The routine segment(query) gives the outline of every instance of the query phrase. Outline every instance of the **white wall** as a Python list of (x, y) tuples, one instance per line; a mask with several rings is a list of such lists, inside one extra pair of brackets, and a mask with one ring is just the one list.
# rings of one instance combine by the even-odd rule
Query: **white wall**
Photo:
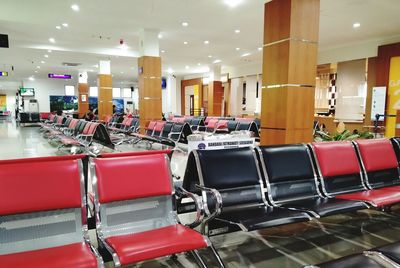
[(65, 95), (65, 85), (74, 85), (77, 92), (76, 86), (77, 87), (76, 83), (72, 81), (59, 80), (51, 79), (37, 79), (34, 81), (28, 81), (30, 80), (23, 81), (23, 87), (30, 88), (35, 88), (35, 97), (24, 97), (25, 101), (25, 106), (28, 105), (27, 100), (32, 99), (37, 99), (39, 106), (39, 112), (50, 112), (50, 102), (49, 95)]
[(230, 108), (230, 116), (241, 116), (242, 114), (242, 108), (243, 88), (243, 79), (241, 78), (235, 78), (231, 80), (231, 87)]
[(246, 82), (246, 113), (249, 114), (254, 114), (256, 110), (256, 101), (257, 81), (257, 76), (255, 75), (251, 76), (248, 76), (245, 78)]

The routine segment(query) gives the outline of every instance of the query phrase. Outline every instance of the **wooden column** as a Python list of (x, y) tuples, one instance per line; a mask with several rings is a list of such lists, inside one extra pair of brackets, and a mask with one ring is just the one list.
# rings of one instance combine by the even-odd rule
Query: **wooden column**
[(318, 44), (320, 0), (273, 0), (265, 4), (264, 25), (263, 70), (262, 104), (261, 115), (261, 145), (276, 144), (283, 144), (303, 142), (311, 142), (314, 113), (315, 84)]
[(149, 121), (154, 120), (160, 120), (162, 117), (162, 100), (161, 77), (161, 57), (143, 56), (138, 59), (139, 79), (139, 106), (140, 126), (140, 130), (142, 134)]
[(79, 118), (82, 118), (89, 109), (89, 87), (87, 83), (78, 83), (78, 108)]
[(220, 81), (210, 81), (208, 87), (208, 115), (211, 116), (221, 116), (222, 101), (224, 93), (224, 89), (222, 86), (222, 82)]
[(112, 115), (113, 113), (112, 91), (112, 78), (111, 74), (99, 74), (98, 77), (98, 114), (100, 120), (102, 120), (108, 115)]

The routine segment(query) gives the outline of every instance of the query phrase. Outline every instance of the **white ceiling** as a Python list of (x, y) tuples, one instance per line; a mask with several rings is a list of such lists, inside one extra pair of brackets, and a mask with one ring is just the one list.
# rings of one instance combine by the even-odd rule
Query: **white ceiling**
[[(160, 50), (165, 50), (165, 54), (161, 52), (163, 71), (172, 68), (176, 76), (204, 72), (214, 60), (220, 59), (223, 67), (237, 67), (262, 60), (262, 53), (256, 49), (262, 45), (264, 1), (256, 0), (111, 0), (67, 0), (63, 1), (37, 0), (0, 0), (0, 33), (9, 34), (10, 49), (0, 49), (0, 71), (9, 71), (12, 65), (15, 69), (11, 77), (0, 80), (21, 80), (33, 75), (37, 78), (46, 77), (48, 73), (68, 73), (76, 76), (79, 71), (89, 71), (89, 83), (93, 83), (98, 70), (96, 66), (101, 59), (110, 59), (114, 83), (131, 84), (137, 80), (138, 33), (141, 28), (158, 30), (164, 37), (160, 40)], [(400, 35), (400, 0), (321, 0), (320, 51), (354, 43)], [(123, 38), (129, 49), (125, 51), (119, 48), (119, 38)], [(69, 62), (82, 63), (77, 67), (64, 67), (61, 62)], [(226, 5), (225, 1), (240, 1), (239, 5), (233, 8)], [(78, 4), (81, 10), (77, 13), (69, 7), (73, 4)], [(57, 31), (56, 26), (67, 22), (70, 26)], [(351, 27), (354, 22), (361, 22), (361, 27), (355, 30)], [(189, 22), (189, 27), (182, 27), (181, 22)], [(50, 36), (57, 41), (53, 44), (49, 42)], [(245, 53), (251, 53), (250, 57), (240, 57)], [(204, 40), (210, 40), (209, 46), (204, 44)], [(240, 34), (235, 34), (234, 29), (240, 29)], [(186, 40), (189, 45), (183, 45)], [(46, 51), (52, 49), (51, 54)], [(43, 58), (46, 53), (49, 57)]]

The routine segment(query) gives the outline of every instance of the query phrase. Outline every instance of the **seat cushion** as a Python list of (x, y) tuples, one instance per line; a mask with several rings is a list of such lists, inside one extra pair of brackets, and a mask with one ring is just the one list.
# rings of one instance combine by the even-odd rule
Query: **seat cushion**
[(61, 141), (61, 143), (65, 145), (79, 145), (80, 143), (76, 140), (72, 138), (64, 137), (66, 138), (62, 138)]
[(343, 213), (356, 210), (368, 208), (368, 207), (364, 202), (360, 201), (347, 200), (334, 198), (313, 198), (315, 199), (300, 200), (285, 204), (284, 207), (290, 207), (305, 210), (309, 210), (314, 212), (321, 216), (327, 216), (335, 214)]
[(375, 250), (380, 252), (391, 259), (395, 262), (400, 263), (400, 242), (395, 242), (397, 243), (393, 243), (386, 246), (381, 247)]
[(316, 265), (316, 267), (323, 268), (345, 268), (343, 267), (350, 268), (384, 268), (385, 266), (380, 264), (371, 258), (365, 256), (361, 254), (354, 254), (356, 255), (352, 255), (348, 256), (335, 260)]
[(121, 264), (125, 265), (160, 257), (207, 247), (206, 239), (202, 235), (195, 231), (182, 225), (178, 224), (152, 230), (133, 234), (111, 237), (107, 238), (106, 241), (115, 251), (119, 257)]
[(4, 255), (0, 255), (0, 267), (25, 268), (27, 267), (32, 268), (64, 268), (68, 267), (81, 268), (88, 268), (97, 267), (97, 260), (87, 244), (83, 243), (77, 243), (68, 245), (51, 248)]
[(259, 207), (257, 208), (248, 208), (226, 212), (222, 212), (217, 218), (217, 220), (228, 221), (234, 223), (239, 224), (245, 227), (249, 231), (272, 227), (282, 225), (311, 220), (307, 213), (280, 208), (274, 207)]
[[(400, 190), (399, 192), (394, 190), (387, 190), (383, 188), (382, 189), (378, 189), (370, 190), (359, 192), (344, 194), (336, 196), (336, 198), (350, 200), (355, 200), (364, 201), (369, 203), (376, 207), (385, 206), (385, 205), (389, 205), (400, 202)], [(391, 188), (393, 187), (388, 187)]]

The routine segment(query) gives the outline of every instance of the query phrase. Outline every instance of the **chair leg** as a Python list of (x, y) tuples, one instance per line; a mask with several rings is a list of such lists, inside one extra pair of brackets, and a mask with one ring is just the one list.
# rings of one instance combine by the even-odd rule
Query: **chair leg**
[(204, 261), (201, 257), (198, 251), (199, 250), (195, 250), (191, 251), (191, 252), (195, 259), (197, 263), (200, 267), (201, 268), (207, 268), (207, 266), (204, 262)]
[(219, 264), (221, 268), (225, 268), (225, 265), (222, 259), (213, 245), (212, 244), (208, 247), (210, 247)]

